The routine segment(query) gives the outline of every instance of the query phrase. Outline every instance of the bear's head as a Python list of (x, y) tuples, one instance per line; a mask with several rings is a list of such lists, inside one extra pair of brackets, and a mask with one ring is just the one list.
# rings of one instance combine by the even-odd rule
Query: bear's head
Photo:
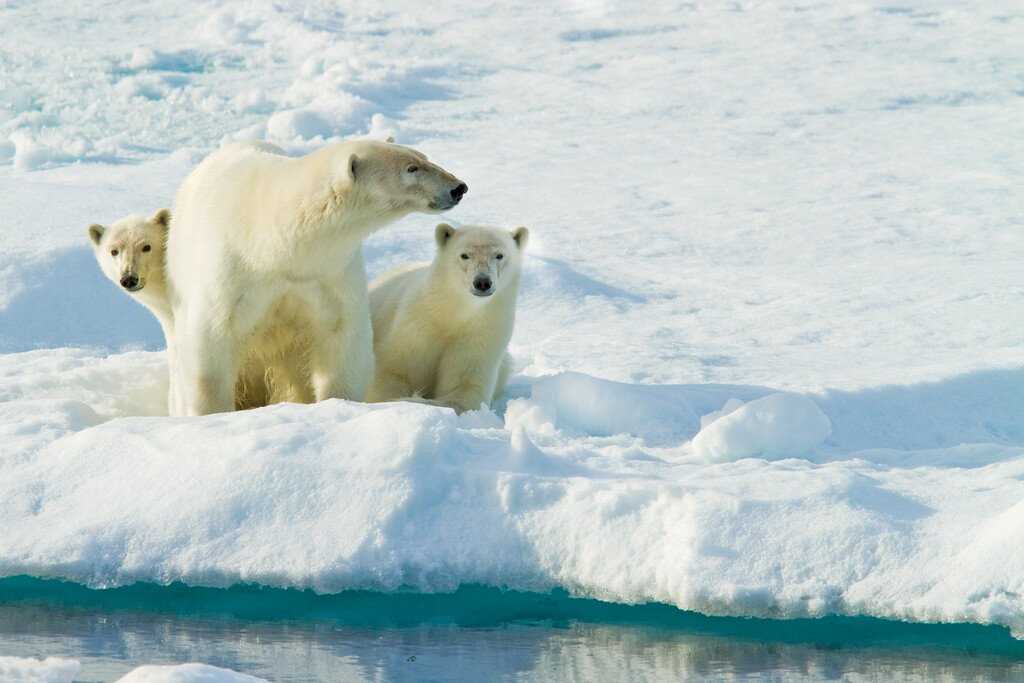
[(99, 224), (89, 225), (88, 234), (93, 246), (95, 255), (104, 274), (112, 281), (118, 284), (130, 293), (138, 293), (150, 282), (164, 283), (164, 259), (166, 241), (171, 215), (169, 209), (161, 209), (148, 219), (135, 215), (124, 218), (107, 227)]
[(518, 227), (511, 231), (481, 226), (467, 226), (457, 229), (445, 222), (436, 227), (435, 234), (438, 250), (434, 262), (456, 287), (468, 295), (482, 298), (494, 295), (508, 286), (517, 286), (522, 254), (528, 241), (529, 231), (524, 227)]
[(439, 166), (429, 161), (425, 155), (414, 149), (389, 142), (362, 140), (346, 144), (345, 170), (351, 187), (362, 200), (368, 202), (384, 214), (405, 214), (416, 211), (420, 212), (437, 213), (456, 206), (468, 190), (467, 184)]

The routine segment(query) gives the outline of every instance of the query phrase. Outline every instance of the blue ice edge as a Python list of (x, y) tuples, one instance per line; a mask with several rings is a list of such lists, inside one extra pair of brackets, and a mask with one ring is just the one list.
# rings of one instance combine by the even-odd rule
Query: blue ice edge
[(70, 608), (107, 612), (150, 612), (188, 618), (228, 618), (255, 621), (317, 622), (360, 627), (397, 628), (433, 625), (481, 628), (510, 624), (542, 624), (552, 628), (577, 623), (662, 629), (683, 633), (787, 644), (805, 644), (830, 648), (925, 648), (972, 654), (989, 654), (1024, 658), (1024, 641), (1015, 639), (1006, 627), (963, 623), (945, 624), (912, 623), (861, 616), (834, 616), (780, 620), (757, 618), (709, 616), (659, 603), (626, 605), (573, 597), (560, 588), (547, 593), (524, 592), (479, 585), (462, 585), (453, 593), (346, 591), (334, 594), (319, 594), (309, 590), (274, 588), (253, 584), (238, 584), (228, 588), (191, 587), (179, 582), (166, 585), (142, 582), (110, 589), (93, 589), (71, 582), (20, 575), (0, 579), (0, 604)]

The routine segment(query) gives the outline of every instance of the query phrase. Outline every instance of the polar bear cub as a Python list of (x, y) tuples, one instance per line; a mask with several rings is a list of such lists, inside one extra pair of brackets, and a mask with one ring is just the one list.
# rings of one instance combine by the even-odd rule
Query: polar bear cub
[(165, 274), (165, 249), (171, 217), (170, 209), (163, 208), (148, 218), (133, 214), (109, 225), (93, 224), (89, 226), (88, 233), (97, 262), (106, 277), (121, 288), (132, 298), (147, 308), (157, 319), (164, 333), (169, 363), (172, 369), (168, 399), (169, 409), (173, 411), (176, 400), (173, 371), (174, 359), (173, 317), (169, 284)]
[(174, 329), (164, 264), (165, 247), (171, 215), (169, 209), (161, 209), (148, 219), (135, 214), (119, 220), (108, 227), (100, 224), (89, 225), (88, 234), (98, 263), (105, 276), (155, 315), (163, 328), (166, 337), (169, 330)]
[[(165, 265), (165, 248), (171, 216), (170, 209), (161, 209), (149, 218), (134, 215), (121, 219), (108, 227), (98, 224), (91, 225), (88, 230), (96, 258), (104, 275), (152, 313), (161, 325), (167, 346), (171, 383), (168, 398), (168, 410), (172, 414), (182, 409), (174, 385), (174, 331), (170, 284), (167, 279)], [(235, 409), (246, 409), (283, 401), (310, 402), (312, 398), (304, 395), (297, 383), (289, 383), (288, 364), (272, 359), (250, 359), (244, 364), (235, 388)]]
[(367, 397), (372, 402), (409, 398), (452, 407), (459, 413), (487, 405), (503, 391), (510, 370), (506, 349), (513, 331), (522, 256), (529, 234), (525, 226), (509, 231), (480, 226), (468, 226), (458, 229), (442, 222), (434, 231), (438, 250), (432, 263), (402, 267), (382, 276), (370, 286), (370, 302), (376, 362), (375, 376)]

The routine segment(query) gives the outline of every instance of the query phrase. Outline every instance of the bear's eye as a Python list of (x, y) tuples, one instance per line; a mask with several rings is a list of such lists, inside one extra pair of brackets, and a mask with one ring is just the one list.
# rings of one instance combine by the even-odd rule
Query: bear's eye
[(407, 167), (406, 171), (409, 173), (416, 173), (419, 169), (419, 167), (415, 165), (411, 165)]
[(151, 245), (147, 245), (149, 244), (142, 246), (142, 252), (147, 252), (151, 251)]
[(119, 251), (120, 250), (114, 249), (110, 251), (111, 256), (115, 257), (118, 255)]
[(460, 258), (463, 260), (467, 260), (469, 259), (469, 255), (465, 253), (464, 253), (460, 255)]
[(499, 253), (494, 257), (498, 260), (502, 260), (504, 257), (502, 253)]

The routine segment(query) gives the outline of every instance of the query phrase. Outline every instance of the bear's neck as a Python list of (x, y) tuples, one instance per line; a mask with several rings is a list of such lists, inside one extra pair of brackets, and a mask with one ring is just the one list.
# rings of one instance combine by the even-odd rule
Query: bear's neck
[[(347, 179), (333, 179), (329, 155), (322, 155), (312, 166), (296, 172), (284, 174), (280, 184), (275, 190), (282, 199), (278, 206), (299, 207), (295, 218), (295, 238), (308, 237), (317, 241), (324, 234), (343, 234), (347, 237), (364, 237), (411, 212), (407, 209), (381, 206), (371, 195)], [(310, 192), (310, 187), (320, 187), (317, 191)]]
[(166, 327), (173, 319), (170, 296), (165, 282), (158, 280), (150, 280), (142, 290), (133, 294), (136, 299), (156, 316), (162, 325)]

